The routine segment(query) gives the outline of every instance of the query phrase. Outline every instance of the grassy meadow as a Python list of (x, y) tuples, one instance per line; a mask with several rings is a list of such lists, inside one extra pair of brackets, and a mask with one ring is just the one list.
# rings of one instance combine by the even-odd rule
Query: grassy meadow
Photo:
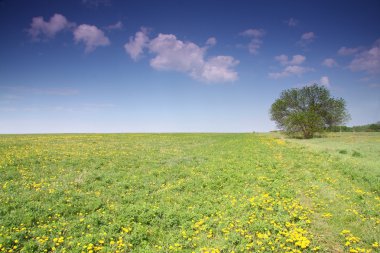
[(0, 135), (0, 252), (215, 252), (380, 252), (380, 134), (336, 133), (327, 137), (308, 140), (289, 140), (273, 134), (75, 134), (53, 135)]

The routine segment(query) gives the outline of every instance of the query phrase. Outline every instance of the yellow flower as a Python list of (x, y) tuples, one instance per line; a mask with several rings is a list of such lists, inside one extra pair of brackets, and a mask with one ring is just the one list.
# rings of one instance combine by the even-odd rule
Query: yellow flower
[(132, 231), (133, 230), (129, 227), (125, 228), (126, 227), (122, 227), (122, 230), (124, 233), (128, 233)]
[(324, 213), (322, 216), (322, 217), (327, 218), (328, 218), (332, 217), (332, 214), (330, 213)]

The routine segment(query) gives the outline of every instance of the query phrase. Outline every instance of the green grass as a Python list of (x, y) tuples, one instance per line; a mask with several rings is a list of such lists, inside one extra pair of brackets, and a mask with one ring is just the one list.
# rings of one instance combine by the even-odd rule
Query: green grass
[(284, 140), (268, 134), (80, 134), (74, 135), (0, 135), (0, 252), (203, 252), (350, 252), (379, 251), (380, 233), (379, 134), (364, 136), (353, 135), (307, 140)]
[(361, 183), (369, 185), (369, 189), (373, 191), (380, 192), (380, 133), (357, 132), (359, 133), (329, 133), (323, 138), (317, 138), (309, 140), (293, 139), (288, 139), (288, 141), (298, 143), (311, 149), (312, 151), (326, 153), (334, 157), (334, 158), (347, 164), (347, 167), (343, 171)]

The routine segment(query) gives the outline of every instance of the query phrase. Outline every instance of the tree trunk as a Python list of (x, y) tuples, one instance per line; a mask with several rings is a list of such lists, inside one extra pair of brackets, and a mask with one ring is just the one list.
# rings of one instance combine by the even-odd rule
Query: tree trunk
[(304, 139), (309, 139), (313, 138), (314, 133), (311, 131), (305, 130), (304, 132), (303, 130)]

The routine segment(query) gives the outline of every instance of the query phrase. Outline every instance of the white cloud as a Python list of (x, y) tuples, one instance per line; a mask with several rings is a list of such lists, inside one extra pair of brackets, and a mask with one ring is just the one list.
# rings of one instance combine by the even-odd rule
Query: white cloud
[(342, 47), (338, 50), (338, 54), (344, 56), (351, 55), (356, 53), (361, 49), (359, 48), (352, 48)]
[(270, 78), (276, 79), (295, 75), (300, 77), (303, 73), (313, 70), (307, 67), (299, 66), (300, 65), (306, 60), (306, 57), (302, 55), (294, 55), (290, 61), (288, 56), (284, 54), (277, 56), (275, 58), (276, 62), (277, 61), (282, 65), (286, 66), (282, 71), (278, 72), (272, 72), (268, 74)]
[(277, 61), (281, 64), (284, 65), (299, 65), (303, 63), (306, 59), (306, 57), (302, 55), (295, 55), (291, 58), (293, 59), (289, 61), (289, 59), (287, 55), (281, 54), (283, 55), (276, 56), (275, 59)]
[(284, 54), (276, 56), (275, 57), (274, 59), (280, 63), (280, 64), (285, 65), (288, 61), (288, 56)]
[(322, 66), (323, 65), (327, 67), (332, 68), (338, 66), (337, 62), (333, 59), (331, 58), (327, 58), (322, 62)]
[(148, 48), (150, 52), (155, 55), (150, 61), (151, 67), (157, 70), (168, 71), (176, 71), (188, 74), (188, 75), (197, 80), (205, 82), (227, 82), (237, 80), (238, 76), (237, 72), (233, 69), (239, 62), (230, 56), (217, 56), (206, 59), (205, 55), (208, 48), (216, 43), (216, 39), (212, 38), (208, 39), (205, 47), (200, 47), (194, 43), (186, 41), (186, 42), (179, 40), (174, 34), (160, 34), (155, 38), (150, 40), (144, 32), (137, 32), (135, 38), (130, 38), (130, 42), (125, 45), (127, 53), (134, 59), (143, 53), (144, 48)]
[(123, 27), (123, 23), (120, 21), (119, 21), (114, 24), (112, 24), (106, 27), (107, 30), (121, 30)]
[(308, 32), (303, 34), (302, 34), (301, 38), (298, 42), (298, 44), (302, 46), (302, 47), (306, 47), (307, 45), (315, 40), (316, 36), (314, 33), (315, 32)]
[[(96, 47), (101, 46), (106, 46), (110, 44), (110, 40), (104, 34), (104, 32), (95, 26), (91, 25), (85, 24), (78, 26), (74, 23), (68, 21), (63, 15), (59, 14), (54, 14), (49, 21), (45, 21), (42, 17), (33, 17), (31, 25), (28, 31), (33, 40), (48, 39), (53, 38), (56, 34), (65, 29), (70, 29), (73, 33), (75, 43), (83, 42), (85, 45), (85, 52), (87, 53), (93, 51)], [(114, 29), (122, 29), (122, 24), (120, 21), (116, 23), (105, 28), (111, 30)]]
[(315, 38), (315, 34), (312, 32), (307, 32), (309, 33), (304, 33), (301, 37), (302, 40), (308, 40), (308, 41), (316, 39)]
[(253, 54), (258, 54), (258, 50), (260, 49), (262, 42), (262, 40), (260, 39), (252, 39), (248, 46), (249, 52)]
[(322, 76), (320, 79), (320, 84), (323, 86), (330, 87), (330, 82), (328, 76)]
[(174, 70), (184, 72), (188, 72), (194, 75), (199, 71), (198, 69), (202, 67), (204, 63), (204, 55), (205, 49), (199, 47), (195, 44), (191, 42), (184, 42), (177, 39), (175, 35), (169, 34), (160, 34), (150, 42), (149, 47), (150, 51), (157, 55), (150, 61), (150, 65), (154, 68), (158, 70)]
[(59, 14), (54, 14), (50, 19), (48, 22), (44, 21), (43, 17), (33, 17), (32, 22), (28, 32), (30, 35), (34, 40), (38, 40), (41, 38), (48, 38), (48, 39), (52, 38), (59, 32), (72, 26), (74, 25), (68, 21), (63, 15)]
[(105, 36), (103, 31), (99, 29), (95, 26), (84, 24), (83, 24), (79, 26), (74, 30), (74, 39), (76, 43), (83, 42), (85, 45), (85, 52), (88, 53), (96, 49), (96, 47), (102, 46), (106, 46), (110, 44), (110, 40)]
[(299, 21), (293, 18), (290, 18), (290, 19), (286, 21), (286, 24), (290, 27), (294, 27), (298, 25)]
[(301, 55), (294, 55), (292, 59), (289, 63), (290, 64), (298, 65), (303, 63), (306, 59), (306, 57)]
[(235, 65), (236, 66), (239, 62), (230, 56), (216, 56), (206, 61), (201, 69), (201, 72), (196, 74), (195, 78), (207, 82), (222, 82), (233, 81), (237, 80), (238, 76), (237, 72), (232, 69)]
[(302, 74), (312, 70), (309, 68), (295, 65), (291, 65), (286, 67), (285, 68), (283, 71), (279, 72), (273, 72), (269, 73), (269, 77), (275, 79), (291, 76), (295, 75), (297, 76), (301, 76)]
[(215, 37), (211, 37), (206, 41), (206, 45), (211, 47), (215, 45), (216, 45), (217, 41)]
[(144, 48), (148, 46), (149, 39), (147, 33), (148, 35), (148, 29), (143, 27), (142, 26), (141, 31), (137, 32), (136, 31), (135, 37), (131, 36), (129, 39), (129, 42), (124, 45), (125, 51), (129, 54), (132, 59), (136, 61), (140, 56), (143, 52)]
[(362, 52), (356, 54), (354, 58), (350, 64), (349, 67), (352, 71), (364, 71), (371, 74), (376, 74), (380, 73), (380, 39), (378, 39), (373, 45), (370, 49), (362, 51)]
[(248, 29), (240, 33), (240, 35), (248, 37), (260, 38), (264, 36), (265, 35), (265, 31), (262, 29)]
[(265, 34), (265, 31), (262, 29), (248, 29), (240, 33), (241, 36), (243, 36), (251, 38), (251, 40), (249, 44), (248, 45), (249, 52), (253, 54), (257, 54), (259, 49), (260, 49), (262, 42), (263, 44), (262, 38)]

